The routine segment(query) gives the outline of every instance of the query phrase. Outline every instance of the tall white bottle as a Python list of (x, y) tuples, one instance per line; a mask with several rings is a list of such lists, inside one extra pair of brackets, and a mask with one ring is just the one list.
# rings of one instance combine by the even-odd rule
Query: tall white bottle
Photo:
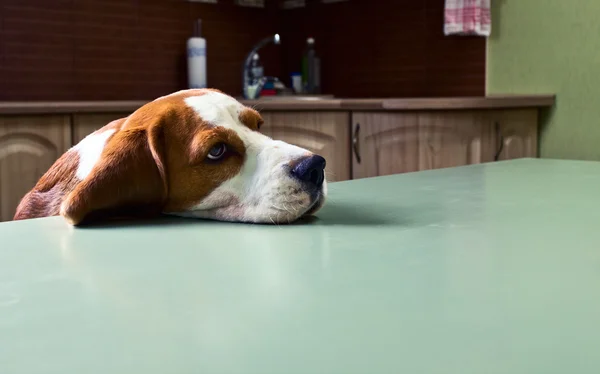
[(194, 33), (192, 37), (188, 39), (187, 44), (188, 66), (188, 84), (189, 88), (207, 88), (206, 59), (206, 39), (201, 37), (201, 20), (198, 19), (194, 28)]

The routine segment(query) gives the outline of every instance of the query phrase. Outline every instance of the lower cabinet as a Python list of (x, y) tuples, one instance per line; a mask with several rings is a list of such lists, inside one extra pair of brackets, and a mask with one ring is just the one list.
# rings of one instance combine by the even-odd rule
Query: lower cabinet
[(35, 185), (40, 177), (47, 171), (57, 158), (67, 151), (71, 144), (71, 127), (69, 115), (35, 115), (29, 116), (15, 115), (15, 116), (0, 116), (0, 221), (12, 220), (18, 205), (23, 196)]
[(496, 139), (499, 146), (497, 150), (497, 160), (506, 160), (527, 157), (538, 157), (538, 110), (506, 110), (493, 112), (494, 125), (496, 129)]
[(405, 172), (419, 171), (419, 149), (418, 145), (419, 135), (418, 115), (414, 113), (395, 113), (367, 112), (365, 113), (353, 113), (352, 118), (352, 177), (356, 179), (381, 175), (386, 175)]
[(536, 109), (510, 110), (399, 112), (353, 112), (352, 117), (352, 179), (459, 166), (526, 157), (537, 157), (537, 108)]
[[(326, 173), (329, 181), (337, 181), (442, 168), (525, 157), (537, 157), (538, 108), (525, 109), (410, 111), (261, 111), (265, 123), (261, 131), (270, 137), (302, 147), (321, 155), (327, 159)], [(126, 117), (128, 113), (104, 113), (13, 115), (0, 115), (0, 221), (11, 220), (21, 199), (61, 154), (89, 134), (116, 119)]]

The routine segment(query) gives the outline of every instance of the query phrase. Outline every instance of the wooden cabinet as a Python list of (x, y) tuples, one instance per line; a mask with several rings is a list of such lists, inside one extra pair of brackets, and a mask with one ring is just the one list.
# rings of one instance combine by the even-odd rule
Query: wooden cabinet
[[(457, 166), (525, 157), (537, 157), (538, 107), (520, 108), (465, 109), (445, 108), (437, 110), (429, 109), (375, 110), (365, 111), (331, 109), (310, 111), (267, 110), (261, 112), (265, 122), (261, 131), (270, 137), (300, 146), (323, 156), (327, 161), (326, 171), (329, 182)], [(60, 155), (89, 134), (116, 119), (125, 117), (130, 114), (119, 109), (111, 109), (111, 112), (46, 114), (18, 114), (8, 113), (0, 116), (0, 221), (11, 220), (19, 202)]]
[(461, 111), (457, 112), (435, 112), (419, 114), (419, 170), (426, 170), (460, 166), (493, 161), (496, 148), (494, 133), (493, 121), (488, 112), (472, 111)]
[(88, 135), (101, 128), (114, 120), (126, 117), (131, 113), (88, 113), (86, 114), (77, 114), (73, 115), (73, 139), (75, 145)]
[(523, 110), (510, 110), (494, 111), (492, 114), (496, 131), (496, 139), (499, 146), (496, 160), (506, 160), (527, 157), (538, 157), (538, 111), (534, 109), (525, 109)]
[(537, 157), (537, 109), (531, 109), (494, 111), (490, 110), (468, 111), (380, 112), (353, 112), (352, 117), (353, 179), (458, 166), (525, 157)]
[(419, 151), (418, 142), (419, 138), (418, 115), (414, 113), (358, 112), (352, 115), (352, 142), (353, 162), (352, 175), (353, 179), (415, 171), (419, 170)]
[(49, 168), (71, 145), (70, 115), (34, 115), (28, 116), (14, 115), (14, 116), (0, 116), (0, 221), (12, 220), (16, 209), (22, 197), (36, 184), (38, 180)]
[(284, 141), (309, 150), (322, 156), (327, 160), (326, 174), (328, 181), (341, 181), (350, 179), (349, 121), (350, 117), (348, 112), (260, 112), (265, 122), (261, 129), (262, 133), (275, 139)]
[[(337, 181), (458, 166), (525, 157), (537, 157), (537, 130), (538, 108), (523, 109), (395, 111), (261, 111), (265, 123), (261, 132), (269, 136), (310, 150), (328, 159), (327, 176), (329, 181)], [(88, 113), (73, 115), (73, 140), (76, 144), (87, 135), (116, 119), (126, 117), (129, 113)]]

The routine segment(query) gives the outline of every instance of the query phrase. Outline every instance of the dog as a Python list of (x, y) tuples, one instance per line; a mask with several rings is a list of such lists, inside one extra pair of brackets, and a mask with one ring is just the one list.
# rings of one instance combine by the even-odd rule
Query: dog
[(127, 216), (170, 215), (236, 222), (276, 224), (293, 222), (301, 217), (314, 214), (324, 205), (327, 194), (327, 184), (325, 173), (326, 159), (297, 146), (269, 138), (258, 131), (264, 121), (258, 112), (216, 89), (191, 89), (176, 92), (147, 103), (127, 117), (113, 121), (89, 135), (62, 155), (40, 179), (33, 189), (23, 197), (13, 219), (18, 220), (61, 215), (70, 224), (76, 226), (97, 219)]

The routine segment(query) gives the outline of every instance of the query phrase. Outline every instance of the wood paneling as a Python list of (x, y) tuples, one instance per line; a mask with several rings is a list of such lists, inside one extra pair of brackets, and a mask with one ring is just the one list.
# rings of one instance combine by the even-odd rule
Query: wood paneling
[[(494, 124), (495, 113), (491, 111), (425, 111), (421, 112), (352, 112), (352, 124), (358, 150), (353, 154), (353, 178), (359, 178), (452, 167), (493, 161), (499, 147), (497, 141)], [(514, 139), (515, 144), (530, 140)]]
[(349, 113), (339, 112), (261, 112), (265, 123), (261, 128), (261, 132), (275, 139), (284, 141), (309, 150), (324, 157), (327, 161), (326, 176), (328, 181), (341, 181), (350, 179), (349, 119)]
[(418, 139), (419, 133), (417, 113), (407, 113), (357, 112), (352, 114), (353, 172), (353, 179), (417, 171), (419, 170), (419, 144)]
[(70, 121), (68, 115), (43, 115), (39, 116), (0, 116), (0, 221), (12, 220), (16, 209), (22, 197), (36, 184), (39, 179), (50, 167), (70, 146), (71, 138)]
[(497, 140), (502, 147), (498, 155), (498, 160), (506, 160), (527, 157), (538, 157), (538, 110), (533, 108), (531, 109), (509, 110), (497, 111), (494, 114), (495, 125), (498, 126)]
[(493, 122), (490, 112), (482, 111), (464, 111), (454, 112), (426, 112), (419, 114), (419, 170), (427, 170), (475, 164), (493, 161), (497, 146), (496, 146)]

